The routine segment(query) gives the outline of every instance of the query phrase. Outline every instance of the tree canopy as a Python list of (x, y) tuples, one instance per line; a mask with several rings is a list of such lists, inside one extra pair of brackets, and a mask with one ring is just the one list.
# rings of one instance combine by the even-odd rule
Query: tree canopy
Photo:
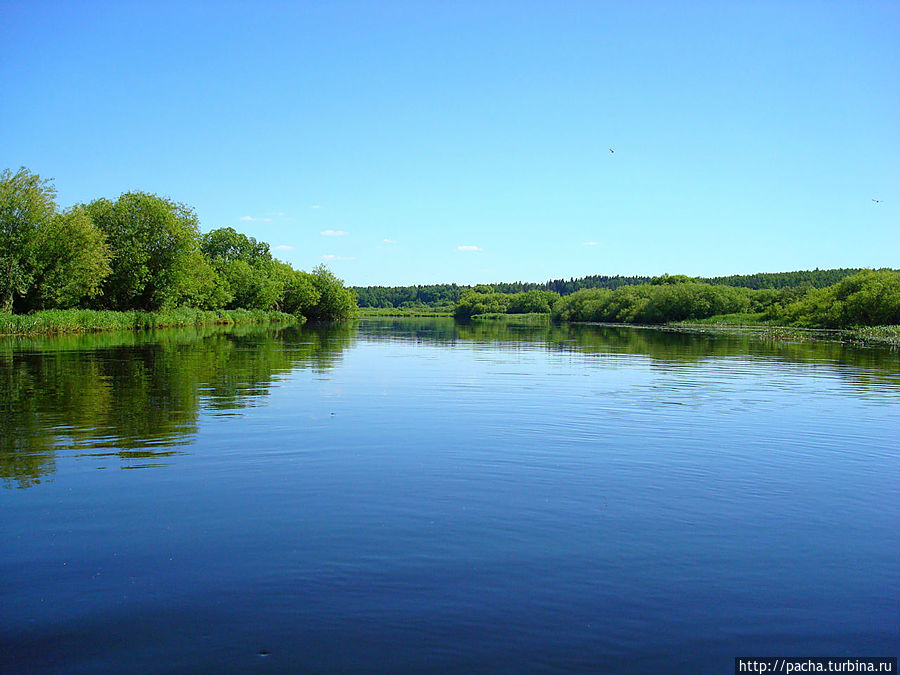
[(138, 191), (124, 193), (115, 200), (101, 198), (60, 212), (54, 200), (56, 193), (52, 183), (23, 168), (15, 173), (7, 169), (0, 174), (0, 311), (28, 311), (53, 308), (80, 308), (126, 310), (160, 310), (180, 307), (279, 310), (323, 321), (348, 318), (356, 307), (355, 296), (323, 265), (309, 274), (273, 258), (268, 244), (226, 226), (201, 235), (197, 214), (191, 207), (161, 196)]
[(46, 180), (22, 167), (15, 173), (8, 169), (0, 171), (0, 311), (11, 312), (15, 297), (24, 296), (30, 289), (34, 279), (36, 242), (39, 229), (47, 225), (56, 212), (55, 196), (56, 192), (51, 181)]

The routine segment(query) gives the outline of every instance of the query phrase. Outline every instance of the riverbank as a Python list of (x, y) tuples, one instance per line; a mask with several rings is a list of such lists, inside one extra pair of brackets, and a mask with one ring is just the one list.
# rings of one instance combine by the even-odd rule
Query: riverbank
[(674, 322), (665, 325), (670, 328), (685, 329), (694, 332), (729, 332), (751, 330), (768, 339), (801, 341), (814, 340), (825, 340), (864, 345), (874, 345), (900, 347), (900, 326), (877, 326), (836, 329), (826, 329), (804, 328), (776, 325), (763, 321), (762, 315), (752, 314), (731, 314), (711, 317), (705, 320)]
[(360, 307), (357, 311), (356, 318), (379, 317), (452, 317), (452, 309), (443, 310), (439, 309), (389, 308)]
[(25, 314), (0, 314), (0, 336), (101, 332), (115, 330), (147, 330), (156, 328), (211, 325), (241, 325), (279, 323), (284, 324), (304, 322), (305, 318), (280, 312), (240, 309), (211, 311), (188, 308), (180, 308), (156, 312), (129, 311), (67, 310), (48, 310)]
[[(900, 326), (880, 326), (833, 329), (805, 328), (779, 325), (766, 321), (763, 313), (742, 313), (714, 316), (707, 319), (656, 324), (587, 322), (596, 325), (621, 326), (702, 333), (719, 333), (724, 334), (751, 333), (763, 339), (781, 341), (828, 341), (862, 345), (900, 347)], [(470, 320), (485, 322), (502, 322), (515, 325), (539, 325), (551, 323), (550, 314), (514, 314), (492, 313), (475, 315)]]

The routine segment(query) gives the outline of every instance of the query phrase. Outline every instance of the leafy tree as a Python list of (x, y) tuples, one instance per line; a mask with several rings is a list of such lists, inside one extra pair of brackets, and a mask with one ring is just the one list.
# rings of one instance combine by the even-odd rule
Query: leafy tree
[(900, 324), (900, 272), (889, 270), (865, 270), (826, 288), (812, 290), (799, 300), (786, 306), (776, 315), (778, 320), (805, 326), (832, 328), (861, 326)]
[(280, 310), (288, 313), (308, 316), (319, 301), (321, 296), (316, 287), (313, 275), (302, 271), (295, 270), (288, 264), (277, 260), (274, 264), (274, 270), (279, 279), (282, 289), (282, 294), (278, 304)]
[(357, 307), (355, 298), (350, 290), (344, 287), (341, 279), (337, 278), (325, 265), (319, 265), (313, 271), (311, 280), (320, 297), (316, 305), (310, 309), (309, 318), (316, 320), (339, 320), (349, 318)]
[(280, 273), (270, 253), (269, 244), (247, 236), (229, 227), (213, 230), (202, 237), (201, 250), (218, 274), (230, 297), (226, 304), (227, 308), (240, 308), (270, 310), (279, 305), (283, 292), (284, 275)]
[(550, 313), (553, 303), (560, 298), (559, 294), (552, 291), (532, 290), (512, 295), (509, 300), (507, 312), (516, 314), (535, 313)]
[(84, 207), (75, 207), (50, 219), (38, 229), (36, 236), (35, 257), (36, 282), (34, 290), (36, 305), (43, 308), (71, 308), (82, 306), (100, 294), (102, 281), (110, 274), (110, 250), (103, 233), (94, 224)]
[(268, 263), (272, 261), (269, 244), (265, 242), (259, 242), (255, 239), (238, 232), (233, 228), (227, 227), (213, 230), (202, 236), (201, 251), (211, 260), (227, 262), (234, 260), (242, 260), (251, 265), (257, 265), (261, 263)]
[(275, 308), (283, 292), (283, 286), (280, 280), (275, 274), (275, 268), (273, 263), (254, 266), (242, 259), (234, 259), (223, 263), (219, 262), (217, 266), (220, 274), (232, 295), (232, 300), (228, 303), (227, 308), (239, 308), (269, 310)]
[(105, 234), (113, 252), (111, 263), (112, 271), (103, 284), (104, 304), (115, 309), (133, 309), (154, 310), (182, 305), (197, 296), (200, 281), (197, 277), (199, 245), (199, 232), (196, 213), (189, 207), (162, 197), (142, 192), (123, 193), (115, 203), (105, 199), (95, 200), (86, 207), (89, 214), (97, 225)]
[[(460, 318), (467, 318), (478, 314), (497, 313), (505, 313), (509, 307), (510, 295), (493, 292), (488, 286), (476, 286), (475, 289), (462, 292), (460, 299), (454, 310), (454, 315)], [(480, 289), (490, 289), (485, 291)]]
[(219, 309), (227, 307), (232, 303), (234, 296), (226, 279), (212, 264), (206, 257), (197, 252), (193, 266), (193, 280), (192, 291), (188, 299), (188, 304), (205, 309)]
[(56, 192), (50, 181), (42, 179), (22, 166), (14, 175), (8, 168), (0, 172), (0, 311), (11, 312), (15, 297), (26, 295), (33, 282), (35, 241), (38, 230), (47, 224), (56, 212), (55, 197)]

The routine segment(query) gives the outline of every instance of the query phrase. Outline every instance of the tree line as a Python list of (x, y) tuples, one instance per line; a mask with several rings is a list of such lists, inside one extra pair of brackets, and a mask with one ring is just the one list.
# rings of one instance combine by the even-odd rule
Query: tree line
[[(387, 308), (413, 308), (452, 309), (460, 300), (462, 293), (475, 287), (453, 284), (426, 285), (385, 287), (381, 286), (353, 287), (360, 307)], [(734, 286), (755, 289), (775, 289), (801, 287), (812, 288), (824, 288), (861, 271), (857, 267), (825, 270), (813, 270), (713, 277), (697, 277), (695, 281), (709, 284)], [(621, 287), (650, 284), (654, 278), (649, 276), (592, 275), (578, 278), (548, 280), (543, 283), (518, 282), (489, 284), (493, 292), (504, 294), (516, 294), (535, 290), (551, 291), (563, 296), (587, 289), (605, 289), (614, 290)]]
[(23, 313), (46, 309), (90, 309), (158, 311), (175, 308), (276, 310), (318, 321), (348, 318), (357, 306), (352, 292), (323, 265), (307, 273), (273, 257), (269, 245), (228, 227), (201, 233), (196, 213), (190, 206), (141, 191), (124, 193), (115, 201), (101, 198), (63, 210), (56, 205), (54, 184), (23, 167), (14, 173), (8, 169), (0, 172), (0, 312)]
[(497, 313), (550, 313), (554, 320), (646, 324), (705, 319), (718, 316), (739, 315), (742, 321), (817, 328), (839, 328), (900, 324), (900, 272), (893, 270), (861, 270), (825, 288), (814, 288), (808, 284), (791, 287), (757, 289), (708, 283), (682, 275), (665, 275), (651, 279), (650, 283), (621, 286), (615, 289), (601, 288), (580, 290), (565, 296), (548, 291), (528, 291), (516, 294), (502, 294), (488, 286), (478, 286), (463, 291), (454, 311), (457, 318), (468, 318), (475, 315)]

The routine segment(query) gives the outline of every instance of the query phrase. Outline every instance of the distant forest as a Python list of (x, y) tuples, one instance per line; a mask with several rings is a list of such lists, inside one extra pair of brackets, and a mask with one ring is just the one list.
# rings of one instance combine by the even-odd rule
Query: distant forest
[[(634, 286), (652, 283), (653, 278), (648, 276), (620, 276), (592, 275), (579, 278), (556, 279), (541, 283), (518, 282), (471, 286), (462, 286), (455, 284), (444, 284), (405, 286), (377, 286), (351, 287), (356, 294), (359, 307), (388, 308), (409, 308), (422, 307), (452, 309), (459, 301), (462, 291), (476, 289), (505, 294), (514, 294), (535, 290), (554, 292), (564, 296), (586, 289), (615, 289), (624, 286)], [(860, 268), (843, 268), (837, 269), (733, 275), (709, 278), (692, 278), (692, 281), (753, 289), (814, 288), (826, 288), (858, 272)]]

